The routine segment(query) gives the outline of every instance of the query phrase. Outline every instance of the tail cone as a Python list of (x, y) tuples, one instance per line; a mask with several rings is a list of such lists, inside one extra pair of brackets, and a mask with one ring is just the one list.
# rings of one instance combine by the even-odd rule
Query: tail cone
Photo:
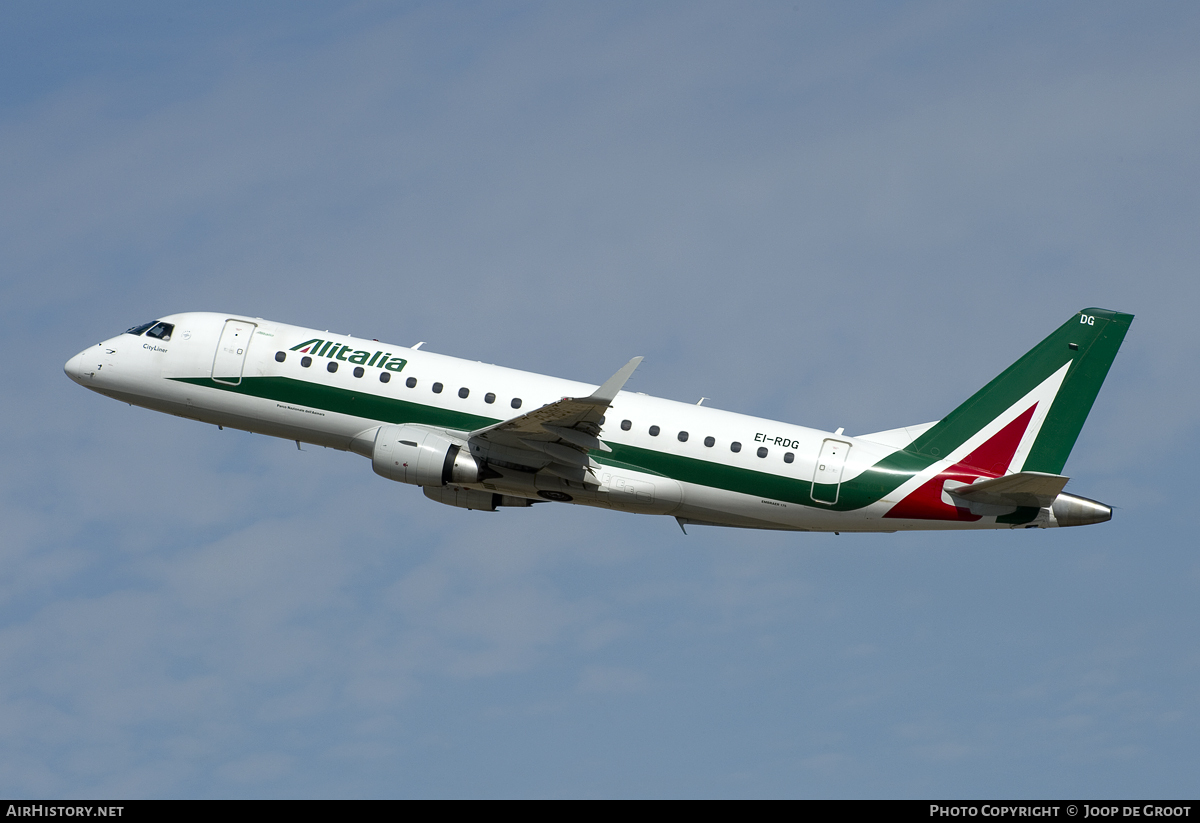
[(1060, 527), (1086, 525), (1105, 522), (1111, 519), (1112, 515), (1111, 507), (1090, 499), (1064, 493), (1060, 493), (1052, 505), (1052, 514)]

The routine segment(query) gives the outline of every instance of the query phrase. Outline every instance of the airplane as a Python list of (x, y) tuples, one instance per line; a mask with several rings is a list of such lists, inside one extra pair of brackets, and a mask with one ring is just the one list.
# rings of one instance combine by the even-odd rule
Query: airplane
[(406, 347), (238, 315), (201, 312), (171, 315), (136, 326), (69, 359), (64, 370), (75, 383), (119, 401), (203, 422), (360, 454), (384, 478), (421, 487), (426, 497), (447, 505), (490, 512), (550, 501), (674, 517), (685, 532), (688, 525), (822, 532), (840, 532), (1067, 527), (1109, 521), (1110, 506), (1062, 491), (1068, 480), (1061, 472), (1134, 316), (1090, 307), (1079, 312), (940, 421), (853, 436), (650, 396), (622, 389), (643, 358), (635, 357), (599, 386), (427, 352), (418, 344)]

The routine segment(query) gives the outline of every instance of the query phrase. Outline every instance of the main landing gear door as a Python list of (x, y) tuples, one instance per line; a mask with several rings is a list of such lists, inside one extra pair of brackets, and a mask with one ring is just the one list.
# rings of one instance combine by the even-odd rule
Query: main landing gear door
[(256, 328), (256, 324), (239, 320), (227, 320), (218, 343), (213, 364), (212, 379), (216, 382), (232, 385), (237, 385), (241, 383), (243, 367), (250, 342)]
[(832, 505), (837, 503), (844, 468), (850, 444), (843, 441), (827, 439), (823, 443), (814, 472), (811, 496), (815, 502)]

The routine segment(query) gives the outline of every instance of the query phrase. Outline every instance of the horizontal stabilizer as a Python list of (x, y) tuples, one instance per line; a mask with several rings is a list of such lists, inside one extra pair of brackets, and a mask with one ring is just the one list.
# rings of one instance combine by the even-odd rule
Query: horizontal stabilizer
[(971, 484), (954, 484), (954, 480), (946, 482), (945, 489), (950, 495), (970, 502), (1001, 506), (1035, 507), (1040, 508), (1051, 506), (1069, 479), (1065, 476), (1039, 472), (1027, 471), (992, 479), (984, 480)]

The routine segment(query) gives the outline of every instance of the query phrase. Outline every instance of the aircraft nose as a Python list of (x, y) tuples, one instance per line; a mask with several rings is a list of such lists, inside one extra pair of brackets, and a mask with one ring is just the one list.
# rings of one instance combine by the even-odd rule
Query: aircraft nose
[(82, 361), (83, 363), (84, 352), (81, 352), (68, 360), (64, 366), (64, 371), (69, 378), (78, 383), (82, 383), (83, 377)]

